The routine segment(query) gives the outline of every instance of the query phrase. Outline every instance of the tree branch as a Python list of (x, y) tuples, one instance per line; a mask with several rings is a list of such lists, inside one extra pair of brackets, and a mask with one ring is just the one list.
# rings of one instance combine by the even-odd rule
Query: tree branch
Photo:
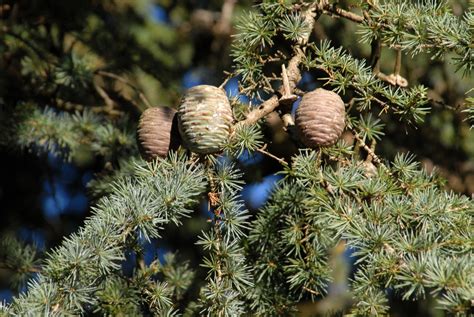
[(125, 78), (119, 75), (105, 71), (100, 70), (96, 72), (99, 75), (115, 79), (127, 85), (133, 89), (138, 95), (141, 101), (149, 108), (153, 107), (150, 102), (143, 93), (138, 88)]
[(362, 23), (365, 19), (361, 16), (349, 11), (339, 8), (334, 5), (328, 4), (326, 4), (323, 9), (324, 14), (325, 13), (329, 13), (333, 15), (338, 15), (336, 16), (342, 17), (357, 23)]
[[(281, 86), (277, 94), (275, 94), (264, 102), (257, 108), (251, 111), (244, 120), (240, 121), (234, 126), (234, 130), (239, 127), (245, 125), (250, 125), (254, 124), (259, 120), (273, 111), (288, 98), (288, 93), (293, 94), (292, 93), (301, 77), (299, 66), (304, 56), (304, 49), (309, 39), (310, 33), (308, 33), (295, 48), (294, 55), (290, 60), (287, 67), (284, 68), (282, 77), (286, 77), (284, 81), (286, 84)], [(312, 31), (313, 27), (316, 15), (316, 4), (309, 6), (304, 13), (305, 20)]]
[(322, 294), (317, 291), (311, 289), (305, 286), (303, 286), (303, 289), (306, 291), (310, 293), (318, 296)]
[(114, 109), (116, 104), (116, 103), (107, 93), (101, 86), (94, 82), (93, 86), (96, 91), (104, 101), (105, 103), (105, 107), (99, 107), (98, 110), (106, 113), (112, 116), (118, 116), (122, 114), (120, 111)]
[(220, 34), (227, 35), (227, 36), (231, 33), (232, 25), (232, 17), (235, 5), (237, 1), (235, 0), (225, 0), (221, 11), (220, 17), (214, 29), (215, 33)]
[(351, 131), (353, 132), (355, 138), (359, 144), (359, 145), (363, 147), (366, 152), (372, 157), (373, 163), (374, 161), (377, 165), (382, 166), (383, 169), (388, 172), (389, 175), (392, 175), (387, 166), (385, 166), (381, 160), (370, 147), (366, 145), (366, 144), (360, 136), (355, 130)]
[(266, 152), (267, 144), (265, 144), (262, 148), (256, 149), (256, 151), (265, 155), (277, 161), (281, 164), (285, 166), (288, 166), (288, 163), (282, 158), (280, 158), (267, 151)]

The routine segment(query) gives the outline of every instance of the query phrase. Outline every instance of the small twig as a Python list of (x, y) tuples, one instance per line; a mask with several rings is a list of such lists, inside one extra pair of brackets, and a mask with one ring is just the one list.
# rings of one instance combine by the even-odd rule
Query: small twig
[(363, 139), (360, 136), (355, 130), (351, 131), (353, 132), (355, 138), (358, 142), (360, 146), (362, 146), (373, 159), (374, 162), (380, 165), (383, 165), (382, 161), (380, 159), (369, 146), (367, 146)]
[[(286, 105), (290, 105), (297, 100), (298, 97), (296, 95), (292, 94), (292, 88), (290, 87), (290, 83), (287, 71), (285, 66), (283, 63), (282, 68), (281, 79), (283, 83), (282, 87), (281, 87), (280, 91), (282, 95), (279, 100), (281, 104)], [(287, 110), (289, 109), (283, 109), (285, 110), (283, 111)]]
[(138, 95), (141, 101), (149, 108), (153, 107), (150, 102), (142, 92), (138, 88), (125, 78), (119, 75), (105, 71), (100, 70), (96, 72), (96, 73), (102, 76), (112, 78), (117, 80), (127, 85), (133, 89)]
[(107, 107), (111, 109), (114, 107), (115, 103), (110, 97), (105, 90), (96, 83), (94, 83), (94, 87), (97, 92), (101, 97), (104, 101)]
[(303, 96), (306, 92), (298, 88), (295, 88), (293, 91), (294, 94), (298, 96)]
[(221, 11), (220, 17), (215, 28), (216, 32), (217, 33), (226, 35), (231, 33), (232, 21), (232, 17), (234, 8), (237, 1), (235, 0), (225, 0)]
[(378, 79), (379, 78), (381, 80), (386, 82), (394, 86), (398, 86), (403, 87), (403, 88), (408, 86), (408, 81), (403, 77), (402, 76), (393, 74), (387, 75), (381, 72), (377, 72), (379, 73), (374, 73)]
[(58, 312), (60, 308), (60, 304), (58, 303), (53, 306), (52, 307), (52, 312), (54, 313)]
[(279, 104), (279, 100), (278, 96), (274, 95), (269, 99), (268, 99), (259, 106), (247, 114), (246, 119), (239, 122), (235, 125), (233, 129), (234, 131), (238, 128), (245, 125), (252, 125), (270, 113), (276, 108), (277, 108)]
[(291, 95), (290, 86), (288, 76), (285, 65), (283, 63), (282, 66), (282, 77), (283, 85), (284, 95)]
[(374, 71), (374, 75), (379, 79), (388, 83), (392, 85), (396, 85), (396, 84), (391, 77), (379, 71), (380, 72), (375, 73)]
[(366, 152), (372, 157), (372, 161), (376, 163), (378, 165), (383, 167), (389, 174), (389, 175), (393, 175), (392, 174), (389, 170), (388, 167), (385, 166), (381, 160), (370, 147), (366, 145), (366, 144), (360, 136), (355, 130), (352, 130), (353, 133), (355, 138), (361, 147), (363, 147)]
[(283, 127), (286, 131), (289, 126), (294, 126), (295, 124), (295, 123), (291, 114), (289, 113), (285, 113), (281, 118), (283, 122)]
[[(373, 151), (375, 151), (376, 145), (377, 144), (376, 140), (372, 140), (370, 145), (370, 149)], [(370, 162), (372, 159), (370, 155), (370, 157)]]
[(331, 13), (340, 17), (342, 17), (357, 23), (362, 23), (365, 19), (361, 16), (352, 12), (342, 9), (330, 4), (324, 5), (323, 12), (327, 13)]
[(401, 63), (402, 53), (400, 48), (396, 49), (396, 58), (394, 68), (394, 73), (388, 76), (388, 80), (394, 83), (393, 85), (399, 86), (402, 87), (406, 87), (408, 86), (408, 82), (405, 78), (400, 75), (401, 67)]
[(213, 52), (224, 52), (223, 48), (229, 39), (232, 32), (232, 18), (235, 5), (238, 0), (224, 0), (219, 19), (218, 19), (216, 24), (214, 24), (212, 28), (212, 32), (214, 36), (212, 43), (211, 48)]
[(96, 107), (101, 111), (107, 113), (112, 116), (118, 116), (122, 114), (120, 111), (114, 109), (116, 103), (107, 93), (101, 86), (96, 83), (93, 84), (93, 85), (98, 94), (99, 94), (104, 101), (106, 105), (105, 107)]
[(310, 293), (318, 296), (322, 294), (318, 292), (306, 287), (307, 286), (303, 286), (303, 289), (308, 292)]
[(256, 151), (265, 155), (271, 158), (272, 158), (277, 161), (281, 164), (285, 166), (288, 166), (288, 163), (282, 158), (280, 158), (267, 151), (266, 152), (267, 144), (265, 144), (262, 148), (258, 149), (256, 149)]
[(219, 196), (217, 193), (211, 191), (211, 192), (208, 193), (208, 197), (209, 203), (208, 209), (211, 210), (211, 207), (215, 207), (218, 206), (220, 201)]
[(370, 23), (372, 22), (372, 20), (367, 10), (363, 10), (363, 15), (366, 20)]
[(229, 73), (224, 80), (219, 87), (219, 88), (223, 89), (224, 87), (227, 83), (233, 76), (233, 74), (231, 73)]

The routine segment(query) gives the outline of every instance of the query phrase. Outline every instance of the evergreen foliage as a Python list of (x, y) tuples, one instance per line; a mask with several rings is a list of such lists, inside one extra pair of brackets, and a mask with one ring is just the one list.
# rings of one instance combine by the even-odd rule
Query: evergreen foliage
[(415, 3), (401, 1), (387, 2), (369, 2), (365, 4), (361, 3), (363, 9), (367, 9), (370, 19), (365, 19), (359, 32), (362, 40), (368, 43), (378, 40), (389, 47), (403, 50), (415, 54), (426, 52), (432, 54), (433, 58), (438, 58), (449, 52), (455, 52), (454, 61), (459, 69), (465, 69), (466, 74), (470, 73), (474, 66), (474, 49), (472, 45), (472, 32), (474, 25), (474, 18), (472, 12), (467, 12), (461, 17), (455, 16), (451, 11), (448, 3), (444, 1), (432, 1), (428, 0)]
[[(436, 177), (426, 174), (410, 156), (397, 156), (389, 170), (379, 169), (374, 175), (366, 176), (367, 172), (363, 165), (341, 158), (336, 168), (324, 165), (316, 153), (305, 151), (293, 159), (293, 168), (286, 171), (287, 176), (253, 224), (250, 236), (249, 252), (254, 252), (254, 264), (260, 285), (258, 299), (267, 298), (269, 308), (261, 310), (261, 315), (275, 315), (274, 307), (285, 307), (286, 303), (327, 294), (334, 267), (330, 262), (331, 253), (340, 242), (350, 246), (356, 261), (356, 268), (350, 284), (354, 299), (353, 313), (357, 315), (377, 314), (382, 315), (389, 311), (386, 289), (391, 289), (404, 299), (423, 299), (430, 295), (438, 298), (439, 307), (456, 312), (469, 311), (473, 287), (471, 234), (468, 229), (472, 224), (473, 205), (469, 198), (440, 191)], [(311, 173), (308, 167), (320, 174)], [(280, 285), (276, 290), (272, 285)]]
[[(113, 191), (99, 200), (94, 208), (94, 215), (88, 219), (79, 232), (67, 238), (61, 246), (52, 251), (46, 259), (41, 273), (28, 284), (28, 294), (19, 295), (8, 309), (6, 313), (24, 316), (43, 314), (56, 316), (79, 314), (97, 310), (106, 315), (115, 313), (128, 314), (133, 311), (138, 313), (143, 300), (146, 304), (148, 310), (163, 314), (173, 313), (172, 296), (180, 297), (184, 287), (181, 281), (172, 281), (180, 276), (189, 277), (191, 273), (185, 265), (172, 269), (161, 268), (159, 262), (145, 268), (142, 262), (131, 280), (124, 279), (120, 271), (120, 262), (124, 260), (124, 251), (129, 250), (136, 252), (137, 262), (140, 262), (141, 243), (160, 236), (159, 230), (165, 225), (171, 223), (179, 226), (182, 217), (189, 216), (197, 198), (205, 189), (205, 175), (202, 168), (184, 157), (172, 155), (170, 160), (134, 166), (134, 177), (128, 177), (114, 183)], [(160, 273), (165, 274), (163, 281), (152, 282), (150, 278)], [(117, 299), (124, 301), (123, 305), (115, 306)], [(31, 267), (33, 263), (24, 263), (25, 268)], [(165, 267), (173, 265), (173, 261), (168, 261)], [(35, 258), (29, 256), (30, 262)]]
[[(9, 18), (1, 32), (2, 63), (15, 70), (13, 78), (26, 84), (18, 91), (1, 90), (0, 146), (10, 149), (26, 149), (37, 154), (52, 153), (68, 161), (79, 161), (84, 152), (111, 164), (87, 185), (93, 199), (92, 212), (80, 229), (45, 254), (8, 234), (0, 240), (0, 270), (9, 270), (12, 287), (27, 287), (9, 303), (0, 303), (0, 316), (64, 316), (75, 315), (134, 316), (240, 316), (335, 315), (362, 316), (391, 314), (397, 302), (425, 302), (446, 314), (464, 316), (471, 314), (474, 295), (473, 221), (474, 205), (472, 197), (446, 190), (442, 176), (425, 170), (415, 156), (402, 151), (393, 157), (384, 157), (380, 146), (386, 138), (388, 124), (404, 124), (397, 132), (404, 133), (407, 127), (422, 127), (434, 104), (425, 85), (409, 82), (400, 75), (401, 52), (426, 55), (439, 60), (449, 59), (468, 79), (474, 66), (474, 15), (471, 7), (459, 17), (453, 13), (448, 2), (360, 1), (350, 2), (264, 0), (239, 16), (231, 52), (235, 67), (229, 77), (239, 77), (239, 94), (250, 96), (251, 103), (231, 100), (235, 120), (222, 153), (201, 156), (183, 147), (149, 163), (137, 157), (134, 131), (138, 112), (151, 105), (146, 83), (160, 87), (152, 99), (154, 104), (167, 91), (164, 104), (176, 99), (176, 82), (168, 80), (190, 63), (188, 44), (168, 25), (150, 26), (144, 1), (124, 0), (112, 8), (92, 1), (70, 21), (35, 27), (29, 15)], [(294, 101), (307, 91), (301, 81), (303, 70), (314, 77), (317, 84), (340, 94), (346, 105), (346, 133), (334, 146), (300, 150), (289, 160), (270, 152), (269, 114), (276, 112), (281, 120), (279, 129), (290, 135), (294, 145), (301, 147), (291, 114)], [(276, 162), (281, 178), (264, 207), (249, 211), (241, 194), (249, 173), (238, 158), (259, 153)], [(169, 253), (148, 263), (144, 258), (146, 244), (183, 225), (185, 219), (203, 217), (195, 211), (204, 211), (207, 222), (191, 247), (202, 252), (199, 266), (186, 259), (186, 252)], [(370, 56), (355, 56), (336, 39), (316, 41), (313, 34), (316, 22), (324, 15), (358, 24), (358, 40), (371, 46)], [(384, 75), (379, 68), (382, 47), (396, 51), (394, 74)], [(467, 97), (462, 110), (467, 120), (474, 120), (473, 97)], [(86, 17), (86, 8), (93, 11), (84, 26), (77, 19)], [(63, 15), (73, 9), (58, 5)], [(39, 12), (46, 8), (33, 0)], [(119, 23), (110, 25), (107, 19), (117, 19)], [(124, 266), (134, 261), (130, 273)], [(126, 55), (120, 63), (113, 56)], [(146, 61), (136, 67), (137, 60)]]
[(9, 118), (4, 120), (2, 128), (4, 132), (0, 141), (2, 145), (34, 150), (39, 153), (51, 153), (70, 161), (78, 156), (86, 148), (95, 155), (102, 156), (107, 160), (137, 153), (134, 133), (122, 123), (123, 129), (119, 128), (112, 122), (107, 122), (103, 117), (93, 114), (89, 109), (71, 114), (65, 112), (57, 113), (51, 108), (40, 109), (32, 105), (25, 105), (17, 106), (13, 113), (5, 114)]

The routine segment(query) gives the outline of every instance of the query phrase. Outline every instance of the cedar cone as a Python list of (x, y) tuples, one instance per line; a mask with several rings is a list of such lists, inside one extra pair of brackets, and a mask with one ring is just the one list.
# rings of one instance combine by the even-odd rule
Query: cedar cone
[(149, 161), (155, 159), (157, 156), (162, 157), (166, 157), (170, 149), (176, 149), (179, 145), (179, 134), (177, 131), (176, 110), (168, 108), (154, 107), (145, 110), (141, 115), (137, 131), (137, 136), (140, 152), (143, 158)]
[(343, 100), (334, 92), (319, 88), (304, 95), (296, 111), (295, 122), (298, 134), (301, 138), (302, 142), (307, 146), (313, 148), (320, 146), (329, 146), (334, 144), (340, 138), (345, 126), (345, 108)]
[(219, 152), (228, 141), (231, 126), (233, 121), (232, 110), (228, 99), (223, 89), (217, 87), (206, 85), (200, 85), (191, 88), (187, 91), (182, 100), (178, 110), (178, 116), (179, 130), (184, 143), (191, 151), (202, 154), (207, 154)]

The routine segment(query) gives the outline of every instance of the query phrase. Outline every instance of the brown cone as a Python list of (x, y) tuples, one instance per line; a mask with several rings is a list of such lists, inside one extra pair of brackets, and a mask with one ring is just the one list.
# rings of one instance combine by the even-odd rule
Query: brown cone
[(168, 108), (155, 107), (146, 109), (142, 114), (139, 123), (137, 131), (137, 137), (140, 151), (143, 158), (149, 161), (157, 157), (166, 157), (170, 149), (176, 149), (179, 145), (179, 134), (177, 130), (176, 110)]
[(298, 134), (301, 138), (302, 142), (307, 146), (313, 148), (321, 146), (329, 146), (334, 144), (340, 138), (345, 126), (345, 108), (343, 100), (336, 93), (323, 89), (319, 88), (304, 95), (299, 106), (296, 111), (295, 122), (297, 128)]

